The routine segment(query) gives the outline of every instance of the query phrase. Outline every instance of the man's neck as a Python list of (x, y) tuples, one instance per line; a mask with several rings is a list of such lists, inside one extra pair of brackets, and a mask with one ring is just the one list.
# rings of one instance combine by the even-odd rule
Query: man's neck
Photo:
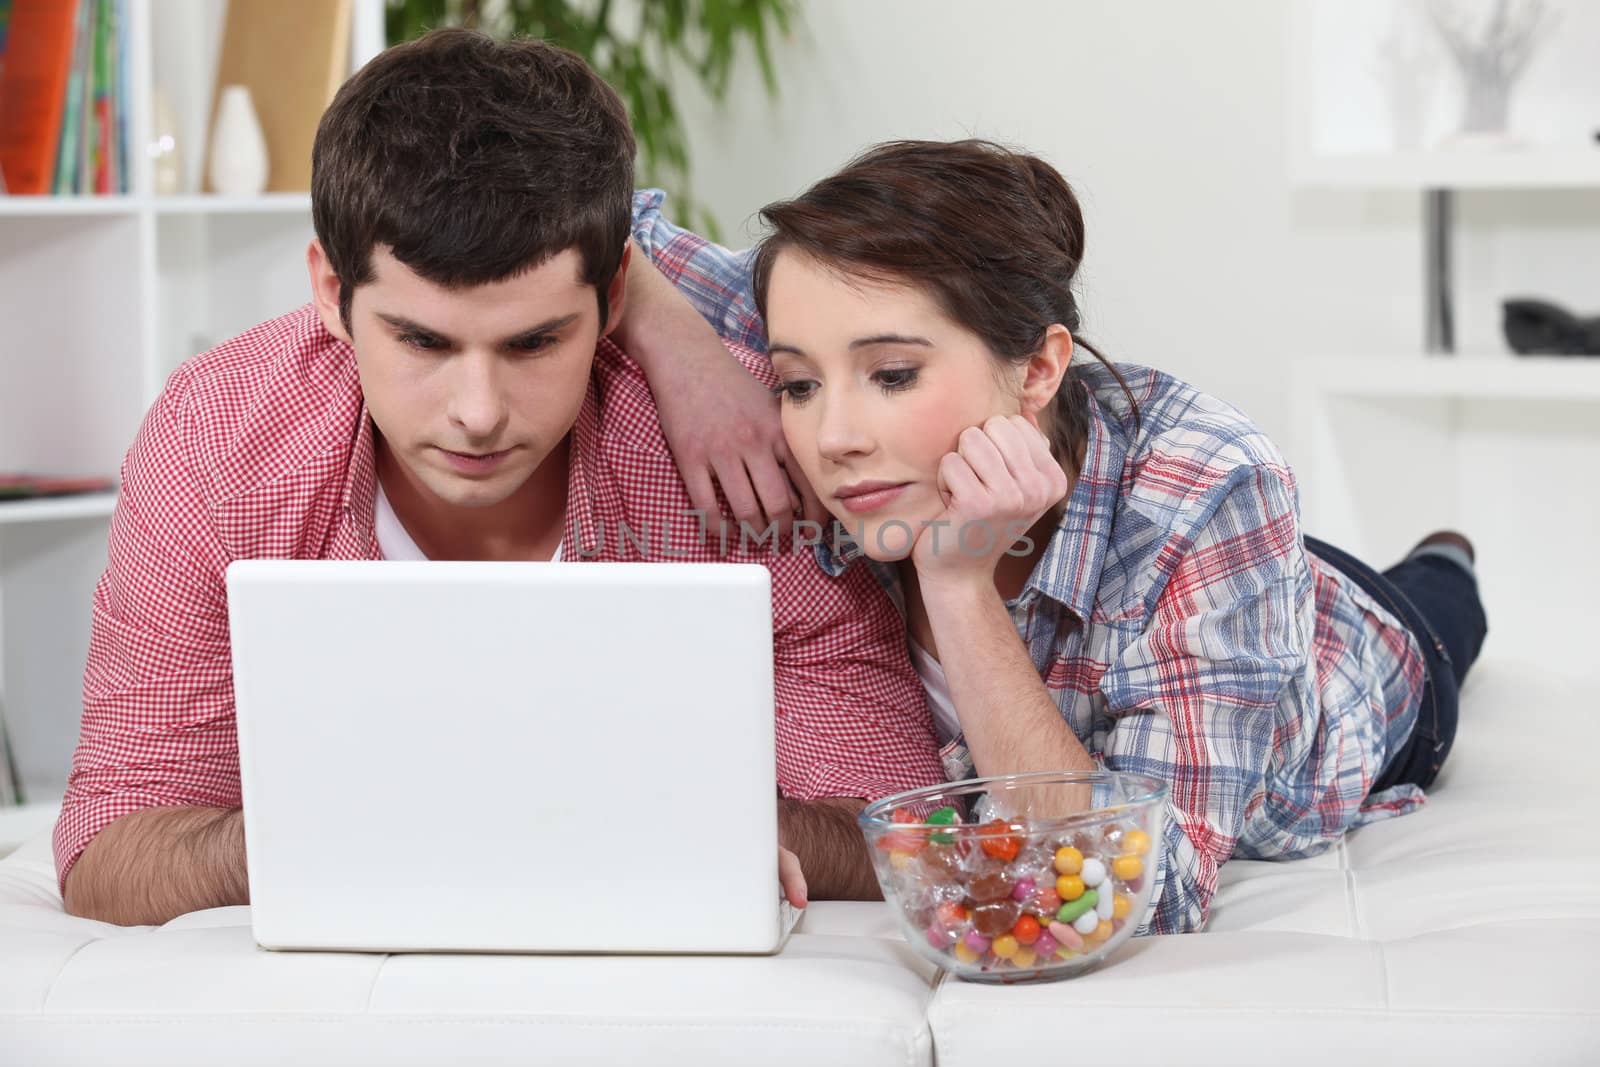
[(380, 434), (375, 434), (376, 477), (403, 527), (421, 552), (430, 560), (522, 561), (550, 559), (562, 540), (567, 500), (569, 450), (565, 437), (518, 490), (501, 503), (483, 508), (460, 507), (439, 500), (396, 459)]

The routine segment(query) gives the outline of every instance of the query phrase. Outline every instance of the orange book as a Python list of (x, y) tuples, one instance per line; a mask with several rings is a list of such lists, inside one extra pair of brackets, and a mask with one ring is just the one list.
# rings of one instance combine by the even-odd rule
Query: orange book
[(51, 187), (73, 53), (78, 3), (67, 0), (12, 0), (5, 65), (0, 75), (0, 166), (9, 194), (45, 194)]

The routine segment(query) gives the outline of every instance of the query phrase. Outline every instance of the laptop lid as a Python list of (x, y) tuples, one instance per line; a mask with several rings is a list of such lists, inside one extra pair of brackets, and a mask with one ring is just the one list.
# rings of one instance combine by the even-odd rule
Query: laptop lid
[(758, 565), (700, 564), (240, 561), (227, 570), (246, 840), (255, 937), (265, 947), (397, 951), (771, 952), (785, 933), (778, 887), (770, 575)]

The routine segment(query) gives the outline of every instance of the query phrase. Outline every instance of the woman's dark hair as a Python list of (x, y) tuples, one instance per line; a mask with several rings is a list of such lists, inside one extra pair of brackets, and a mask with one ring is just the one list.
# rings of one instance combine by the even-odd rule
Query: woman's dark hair
[(320, 121), (313, 149), (311, 198), (315, 231), (340, 282), (341, 315), (348, 329), (353, 289), (372, 279), (371, 252), (376, 244), (390, 245), (396, 258), (434, 284), (458, 288), (506, 280), (572, 247), (580, 252), (584, 282), (597, 291), (602, 324), (608, 315), (606, 289), (617, 271), (630, 230), (634, 142), (624, 107), (614, 91), (574, 53), (535, 39), (497, 40), (468, 29), (440, 29), (382, 52), (345, 83)]
[[(759, 214), (771, 230), (754, 255), (753, 274), (758, 309), (765, 318), (771, 273), (778, 254), (790, 248), (847, 273), (876, 280), (912, 284), (930, 292), (947, 316), (979, 336), (998, 357), (1013, 364), (1023, 364), (1039, 350), (1049, 326), (1060, 323), (1073, 335), (1074, 342), (1108, 367), (1122, 385), (1137, 421), (1138, 405), (1118, 369), (1078, 334), (1080, 315), (1071, 287), (1084, 255), (1084, 227), (1078, 199), (1061, 175), (1041, 159), (987, 141), (971, 139), (953, 142), (899, 141), (876, 145), (796, 198), (768, 205)], [(1086, 391), (1070, 367), (1051, 408), (1050, 431), (1055, 453), (1073, 477), (1088, 432)]]

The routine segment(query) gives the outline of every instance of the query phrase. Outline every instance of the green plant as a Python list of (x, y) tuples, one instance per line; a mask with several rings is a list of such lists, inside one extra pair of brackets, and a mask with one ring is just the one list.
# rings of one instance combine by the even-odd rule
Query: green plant
[(797, 0), (629, 0), (615, 5), (612, 0), (387, 0), (387, 37), (390, 42), (409, 40), (434, 27), (457, 25), (479, 28), (499, 38), (526, 34), (555, 42), (582, 55), (620, 95), (628, 109), (639, 146), (641, 181), (668, 189), (674, 196), (679, 222), (716, 234), (715, 222), (689, 195), (690, 158), (684, 130), (672, 95), (673, 73), (680, 64), (693, 73), (710, 97), (719, 103), (726, 99), (732, 65), (743, 43), (753, 47), (769, 96), (776, 96), (778, 85), (772, 58), (772, 35), (787, 33), (797, 11)]

